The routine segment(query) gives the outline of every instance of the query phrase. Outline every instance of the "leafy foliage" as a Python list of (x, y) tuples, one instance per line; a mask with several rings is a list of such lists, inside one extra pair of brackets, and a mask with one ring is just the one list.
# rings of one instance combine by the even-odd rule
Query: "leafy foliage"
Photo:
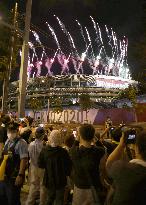
[[(2, 72), (7, 70), (10, 60), (11, 50), (11, 46), (13, 46), (13, 53), (11, 57), (12, 57), (12, 68), (16, 68), (15, 67), (17, 64), (17, 59), (19, 50), (22, 44), (20, 37), (16, 32), (13, 32), (8, 28), (2, 25), (0, 25), (0, 71)], [(0, 7), (3, 12), (3, 15), (8, 17), (7, 18), (7, 19), (3, 21), (6, 21), (9, 25), (13, 24), (13, 12), (6, 13), (8, 12), (5, 7), (3, 3), (0, 3)], [(12, 44), (12, 36), (14, 36), (14, 41)]]
[(93, 103), (90, 98), (90, 95), (88, 94), (81, 94), (79, 98), (79, 102), (81, 110), (87, 110), (93, 107)]
[(56, 113), (58, 113), (63, 112), (62, 101), (60, 98), (54, 97), (51, 101), (51, 106), (53, 107), (53, 111)]
[(130, 100), (131, 103), (134, 108), (136, 105), (137, 90), (136, 87), (135, 87), (131, 85), (129, 85), (129, 87), (124, 90), (120, 92), (117, 98), (120, 99), (124, 99), (125, 98), (129, 100)]
[(30, 98), (28, 103), (30, 108), (33, 110), (34, 114), (38, 111), (42, 109), (43, 108), (42, 101), (41, 99), (37, 98)]

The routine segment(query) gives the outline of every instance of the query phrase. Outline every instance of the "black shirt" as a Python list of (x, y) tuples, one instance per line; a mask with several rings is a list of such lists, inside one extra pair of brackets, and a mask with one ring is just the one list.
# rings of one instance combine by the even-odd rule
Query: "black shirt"
[(96, 188), (98, 189), (101, 186), (100, 179), (99, 167), (100, 161), (103, 156), (105, 152), (103, 148), (94, 146), (92, 146), (89, 148), (82, 146), (80, 147), (75, 145), (71, 148), (70, 153), (73, 164), (73, 178), (75, 185), (79, 188), (84, 189), (88, 189), (92, 185)]
[(113, 186), (114, 190), (113, 199), (110, 205), (146, 205), (146, 167), (143, 166), (135, 163), (131, 163), (119, 160), (119, 161), (114, 162), (111, 168), (108, 169), (109, 178), (110, 177), (111, 177), (113, 181)]
[(60, 189), (65, 187), (67, 183), (67, 176), (69, 176), (71, 171), (72, 165), (69, 155), (67, 151), (61, 147), (52, 147), (48, 145), (49, 146), (44, 147), (41, 152), (39, 156), (38, 162), (38, 166), (41, 168), (45, 169), (44, 181), (44, 185), (49, 189)]

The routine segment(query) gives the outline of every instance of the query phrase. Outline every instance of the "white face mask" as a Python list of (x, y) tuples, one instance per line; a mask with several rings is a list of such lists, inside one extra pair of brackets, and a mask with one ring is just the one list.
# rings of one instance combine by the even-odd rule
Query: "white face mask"
[(16, 133), (7, 133), (8, 139), (11, 140), (15, 139), (17, 135)]

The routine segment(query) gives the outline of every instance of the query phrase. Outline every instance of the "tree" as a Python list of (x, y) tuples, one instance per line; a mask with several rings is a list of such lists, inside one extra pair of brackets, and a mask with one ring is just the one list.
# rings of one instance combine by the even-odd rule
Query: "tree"
[[(3, 99), (2, 108), (3, 112), (7, 112), (8, 110), (8, 92), (10, 76), (11, 72), (16, 65), (19, 47), (18, 48), (18, 43), (20, 47), (20, 43), (21, 45), (20, 37), (17, 33), (16, 31), (13, 31), (6, 27), (2, 27), (2, 28), (0, 31), (0, 57), (1, 55), (0, 64), (0, 76), (2, 81), (3, 79)], [(13, 8), (13, 12), (10, 12), (10, 15), (7, 15), (7, 21), (10, 25), (12, 24), (16, 27), (18, 26), (17, 15), (17, 7), (16, 5), (14, 10)], [(0, 5), (1, 7), (4, 6), (1, 2)], [(5, 14), (8, 12), (4, 12)]]
[(137, 88), (131, 85), (129, 85), (129, 87), (120, 92), (119, 93), (117, 97), (117, 99), (128, 99), (131, 103), (132, 107), (135, 107), (136, 106), (136, 102), (137, 92), (138, 94)]
[(35, 97), (31, 98), (30, 98), (28, 102), (28, 104), (30, 108), (30, 110), (31, 108), (34, 114), (34, 119), (35, 117), (36, 112), (42, 110), (40, 109), (44, 109), (43, 108), (42, 100), (38, 98)]
[(131, 85), (130, 85), (127, 91), (128, 93), (127, 92), (128, 96), (128, 99), (131, 101), (132, 107), (136, 107), (136, 101), (137, 91), (135, 87)]
[(90, 98), (90, 95), (88, 94), (81, 94), (79, 97), (79, 103), (81, 110), (83, 110), (87, 111), (87, 110), (92, 108), (93, 107), (93, 103)]
[(53, 108), (53, 112), (58, 113), (63, 112), (62, 101), (62, 99), (60, 98), (54, 97), (51, 101), (51, 105)]

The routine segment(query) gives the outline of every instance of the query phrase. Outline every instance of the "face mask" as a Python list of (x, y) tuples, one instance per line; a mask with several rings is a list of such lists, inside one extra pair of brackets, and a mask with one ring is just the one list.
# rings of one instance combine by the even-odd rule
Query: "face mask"
[(16, 138), (16, 133), (8, 133), (7, 135), (9, 140), (12, 140)]

